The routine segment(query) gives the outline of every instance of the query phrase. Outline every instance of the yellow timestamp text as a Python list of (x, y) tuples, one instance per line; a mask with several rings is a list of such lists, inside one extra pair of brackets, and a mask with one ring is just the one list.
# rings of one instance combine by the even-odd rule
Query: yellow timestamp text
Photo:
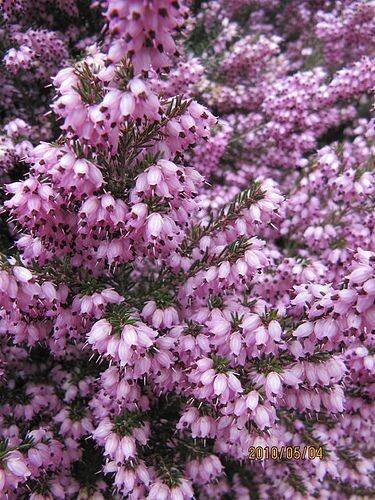
[(298, 446), (273, 447), (251, 446), (248, 450), (248, 458), (250, 461), (263, 460), (300, 460), (298, 459), (307, 460), (314, 460), (315, 458), (324, 459), (324, 452), (323, 447), (306, 446), (302, 447)]

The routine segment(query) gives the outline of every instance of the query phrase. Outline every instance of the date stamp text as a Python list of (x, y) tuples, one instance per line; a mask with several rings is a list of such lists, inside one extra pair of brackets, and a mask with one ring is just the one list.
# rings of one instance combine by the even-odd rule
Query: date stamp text
[(248, 450), (248, 458), (250, 461), (274, 460), (314, 460), (315, 458), (324, 459), (324, 452), (323, 447), (305, 446), (302, 447), (298, 446), (271, 447), (251, 446)]

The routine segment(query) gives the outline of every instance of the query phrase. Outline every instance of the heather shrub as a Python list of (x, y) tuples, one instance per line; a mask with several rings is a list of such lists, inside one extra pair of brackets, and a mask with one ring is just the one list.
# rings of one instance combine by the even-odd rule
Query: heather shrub
[(367, 1), (231, 1), (111, 0), (95, 2), (0, 1), (2, 19), (0, 30), (1, 61), (0, 162), (2, 217), (0, 248), (0, 497), (12, 499), (240, 499), (372, 498), (375, 494), (374, 478), (375, 312), (374, 122), (373, 118), (375, 3)]

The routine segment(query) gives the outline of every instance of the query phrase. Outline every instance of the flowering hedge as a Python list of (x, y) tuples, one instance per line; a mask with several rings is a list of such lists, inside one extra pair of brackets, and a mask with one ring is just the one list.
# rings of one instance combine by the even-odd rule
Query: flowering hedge
[(240, 0), (211, 2), (172, 0), (97, 1), (1, 0), (0, 163), (2, 218), (0, 249), (0, 497), (12, 499), (242, 499), (371, 498), (375, 496), (375, 304), (374, 127), (372, 95), (375, 85), (375, 2), (363, 0)]

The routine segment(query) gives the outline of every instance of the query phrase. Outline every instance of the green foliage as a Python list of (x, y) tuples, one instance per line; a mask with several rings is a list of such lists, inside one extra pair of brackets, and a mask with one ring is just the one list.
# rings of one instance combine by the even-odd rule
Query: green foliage
[(183, 333), (185, 335), (191, 335), (194, 337), (195, 337), (200, 334), (200, 333), (202, 329), (202, 325), (192, 320), (187, 320), (186, 323), (187, 326), (184, 328)]
[(132, 325), (136, 323), (137, 319), (132, 316), (132, 312), (128, 305), (124, 304), (112, 304), (108, 306), (106, 316), (113, 328), (113, 331), (117, 334), (121, 334), (122, 329), (126, 325)]
[(223, 299), (221, 296), (217, 295), (211, 295), (208, 300), (208, 306), (210, 310), (217, 308), (221, 308), (223, 303)]
[(18, 450), (19, 451), (26, 451), (30, 449), (30, 448), (34, 446), (34, 440), (30, 437), (26, 437), (18, 446), (9, 448), (9, 443), (8, 439), (3, 439), (5, 438), (0, 439), (0, 461), (4, 460), (10, 452)]
[(75, 65), (75, 73), (79, 79), (79, 83), (74, 89), (80, 96), (82, 100), (86, 103), (91, 105), (98, 104), (103, 100), (104, 96), (104, 92), (101, 83), (89, 66), (86, 62), (80, 62)]
[(188, 50), (192, 52), (196, 56), (200, 56), (209, 49), (213, 41), (216, 39), (222, 28), (222, 27), (219, 21), (214, 22), (211, 27), (207, 30), (205, 26), (204, 21), (199, 20), (196, 24), (195, 28), (191, 33), (185, 44)]
[(69, 416), (72, 421), (81, 421), (86, 415), (89, 399), (77, 397), (70, 405), (69, 410)]
[(113, 429), (116, 434), (120, 436), (131, 436), (134, 428), (140, 428), (143, 424), (144, 418), (144, 414), (137, 412), (126, 412), (118, 417), (117, 415), (113, 420), (114, 425)]
[[(192, 226), (189, 236), (185, 239), (181, 245), (181, 253), (185, 256), (190, 255), (192, 251), (203, 236), (213, 234), (215, 231), (222, 230), (233, 221), (237, 219), (241, 212), (257, 202), (264, 198), (265, 194), (259, 182), (254, 182), (250, 187), (240, 192), (230, 203), (226, 205), (216, 214), (211, 213), (211, 217), (209, 221), (206, 225)], [(225, 252), (229, 255), (244, 252), (245, 240), (243, 238), (233, 243), (233, 247), (228, 246)]]
[(229, 371), (229, 366), (230, 362), (231, 361), (226, 358), (214, 355), (212, 355), (211, 358), (212, 359), (214, 364), (213, 365), (214, 370), (218, 373), (225, 373)]
[(134, 77), (134, 68), (130, 60), (130, 59), (124, 57), (116, 67), (115, 75), (118, 83), (118, 88), (121, 90), (126, 90), (130, 80)]
[[(104, 459), (102, 449), (95, 446), (93, 440), (82, 439), (80, 442), (80, 446), (82, 450), (82, 458), (74, 463), (72, 473), (73, 477), (79, 482), (82, 487), (86, 489), (88, 496), (98, 492), (96, 485), (97, 481), (103, 481), (110, 485), (112, 480), (101, 472), (104, 465)], [(104, 498), (111, 500), (112, 496), (105, 495)]]
[[(247, 488), (250, 495), (249, 500), (259, 500), (260, 498), (259, 486), (256, 481), (256, 472), (250, 469), (244, 464), (240, 464), (239, 462), (223, 456), (221, 459), (225, 469), (225, 473), (231, 485), (233, 485), (234, 479), (239, 479), (241, 484)], [(227, 494), (220, 500), (233, 500), (233, 496), (231, 494)]]
[[(151, 421), (151, 434), (148, 444), (149, 446), (144, 448), (140, 456), (148, 465), (153, 465), (156, 469), (160, 478), (171, 488), (178, 485), (183, 475), (184, 468), (187, 461), (192, 459), (201, 458), (210, 454), (213, 450), (213, 441), (210, 439), (192, 439), (187, 432), (183, 436), (174, 432), (176, 425), (180, 418), (182, 406), (186, 404), (182, 397), (176, 394), (170, 394), (167, 396), (161, 395), (158, 401), (156, 401), (147, 414), (147, 418)], [(202, 402), (198, 404), (199, 406), (199, 411), (205, 414)], [(207, 405), (208, 412), (212, 412), (212, 409)]]
[(160, 120), (156, 122), (128, 121), (122, 127), (119, 142), (117, 154), (106, 154), (99, 152), (97, 157), (97, 161), (102, 171), (109, 188), (113, 195), (123, 199), (127, 198), (129, 190), (133, 187), (136, 177), (146, 168), (155, 163), (164, 156), (161, 152), (151, 153), (146, 153), (145, 150), (154, 146), (155, 142), (162, 141), (164, 136), (164, 128), (170, 120), (182, 115), (189, 107), (191, 100), (187, 100), (180, 96), (161, 100)]

